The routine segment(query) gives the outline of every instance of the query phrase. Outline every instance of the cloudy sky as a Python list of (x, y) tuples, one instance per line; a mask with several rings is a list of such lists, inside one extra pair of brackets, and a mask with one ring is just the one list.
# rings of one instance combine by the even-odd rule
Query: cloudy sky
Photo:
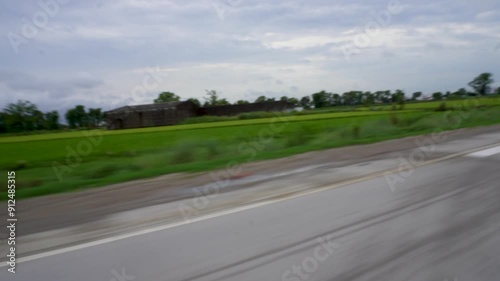
[[(435, 91), (453, 91), (461, 87), (481, 72), (491, 72), (500, 83), (500, 2), (496, 0), (451, 0), (447, 1), (425, 0), (372, 0), (368, 1), (340, 0), (294, 0), (282, 1), (228, 0), (171, 1), (163, 0), (27, 0), (23, 1), (2, 1), (0, 12), (0, 33), (4, 35), (0, 43), (0, 106), (22, 99), (30, 100), (44, 110), (65, 110), (78, 104), (109, 109), (126, 104), (150, 103), (160, 91), (172, 91), (184, 98), (194, 97), (202, 99), (206, 90), (216, 89), (221, 96), (231, 101), (241, 99), (252, 100), (261, 95), (279, 97), (283, 95), (300, 97), (322, 90), (339, 93), (351, 90), (373, 91), (403, 89), (409, 94), (422, 90), (427, 95)], [(40, 3), (48, 3), (44, 8)]]

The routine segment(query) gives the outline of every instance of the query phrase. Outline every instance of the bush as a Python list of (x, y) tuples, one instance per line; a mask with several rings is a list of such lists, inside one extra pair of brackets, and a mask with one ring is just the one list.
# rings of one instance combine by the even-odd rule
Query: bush
[(396, 114), (395, 113), (391, 113), (390, 116), (390, 120), (392, 125), (397, 126), (399, 124), (399, 120)]
[(435, 111), (446, 111), (447, 109), (447, 108), (446, 104), (443, 100), (438, 107), (437, 107)]
[(291, 147), (303, 145), (307, 143), (314, 137), (314, 133), (309, 129), (311, 128), (304, 126), (302, 126), (292, 131), (291, 131), (287, 137), (285, 145), (287, 147)]
[(356, 124), (352, 126), (352, 137), (356, 139), (360, 137), (360, 126), (357, 124)]
[(207, 150), (207, 155), (209, 159), (211, 159), (215, 157), (220, 154), (221, 154), (221, 150), (218, 141), (214, 139), (210, 140), (208, 140), (203, 143), (203, 147)]
[(195, 160), (195, 155), (196, 145), (192, 143), (184, 143), (177, 145), (174, 149), (171, 161), (174, 164), (182, 164), (192, 162)]

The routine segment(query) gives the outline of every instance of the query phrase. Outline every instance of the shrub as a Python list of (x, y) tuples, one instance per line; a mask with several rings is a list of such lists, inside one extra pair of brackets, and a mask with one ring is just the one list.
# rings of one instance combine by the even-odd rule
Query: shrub
[(399, 120), (396, 114), (395, 113), (391, 113), (390, 116), (390, 120), (392, 125), (397, 126), (399, 124)]
[(360, 126), (357, 124), (356, 124), (352, 126), (352, 137), (356, 139), (360, 137)]
[(173, 164), (180, 164), (192, 162), (195, 160), (195, 155), (196, 145), (188, 142), (189, 143), (184, 143), (177, 145), (174, 149), (171, 160)]
[(214, 139), (210, 140), (208, 140), (203, 143), (203, 147), (207, 150), (208, 158), (212, 159), (213, 158), (220, 154), (221, 154), (221, 150), (218, 141)]
[(307, 143), (314, 137), (314, 133), (309, 129), (311, 128), (304, 126), (302, 126), (290, 132), (287, 137), (285, 145), (287, 147), (291, 147), (303, 145)]
[(447, 109), (446, 102), (442, 101), (438, 107), (437, 107), (435, 111), (446, 111)]

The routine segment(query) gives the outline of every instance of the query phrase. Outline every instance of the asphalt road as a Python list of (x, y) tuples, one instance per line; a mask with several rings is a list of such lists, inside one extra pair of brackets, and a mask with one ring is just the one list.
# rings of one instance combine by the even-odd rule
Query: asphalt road
[[(17, 264), (17, 274), (8, 273), (5, 266), (1, 268), (0, 280), (35, 281), (90, 281), (234, 280), (396, 280), (463, 281), (500, 280), (500, 151), (498, 147), (468, 155), (464, 155), (406, 170), (389, 178), (383, 175), (352, 184), (294, 198), (285, 198), (275, 203), (217, 216), (193, 223), (145, 233), (128, 238), (34, 259)], [(318, 171), (324, 177), (327, 170)]]

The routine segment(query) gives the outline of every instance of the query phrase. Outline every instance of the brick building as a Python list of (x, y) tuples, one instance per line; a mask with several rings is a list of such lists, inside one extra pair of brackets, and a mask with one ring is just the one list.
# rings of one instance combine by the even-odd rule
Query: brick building
[(107, 128), (111, 130), (118, 129), (125, 129), (147, 127), (173, 125), (180, 123), (188, 118), (192, 117), (209, 115), (212, 116), (234, 116), (242, 113), (264, 111), (284, 111), (292, 109), (295, 107), (292, 103), (280, 101), (257, 103), (253, 103), (238, 105), (226, 105), (206, 107), (199, 107), (188, 100), (183, 102), (175, 102), (130, 106), (125, 106), (111, 110), (104, 113), (107, 124)]
[(147, 127), (171, 125), (177, 124), (190, 117), (197, 116), (199, 108), (193, 103), (189, 101), (182, 102), (173, 102), (152, 104), (131, 106), (124, 106), (104, 113), (108, 129), (123, 129)]

